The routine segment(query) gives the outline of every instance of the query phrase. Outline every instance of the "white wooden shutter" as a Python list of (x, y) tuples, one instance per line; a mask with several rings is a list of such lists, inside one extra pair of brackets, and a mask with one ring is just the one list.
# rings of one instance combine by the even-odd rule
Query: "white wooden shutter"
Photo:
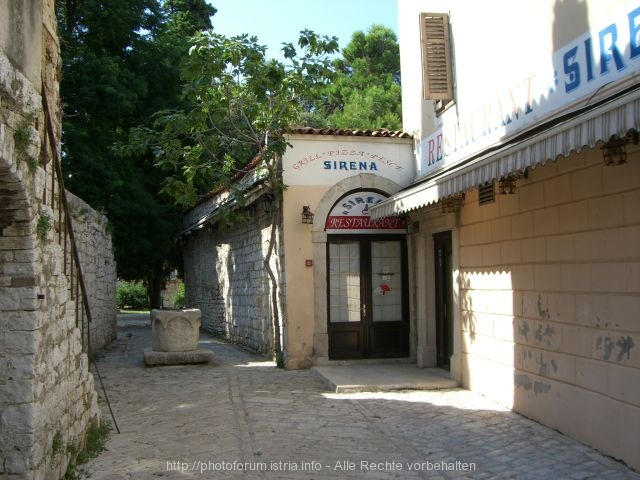
[(424, 90), (424, 98), (430, 100), (438, 100), (447, 101), (453, 99), (452, 75), (449, 34), (449, 18), (447, 14), (435, 13), (422, 13), (420, 16), (421, 28), (423, 84)]

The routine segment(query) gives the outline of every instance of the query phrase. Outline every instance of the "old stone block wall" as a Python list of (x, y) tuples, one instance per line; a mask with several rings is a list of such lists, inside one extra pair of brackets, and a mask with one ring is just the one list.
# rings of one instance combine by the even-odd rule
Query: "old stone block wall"
[(117, 275), (112, 243), (112, 238), (107, 217), (96, 211), (77, 196), (67, 192), (67, 197), (73, 222), (74, 233), (81, 263), (84, 280), (88, 295), (92, 321), (88, 328), (90, 335), (90, 348), (92, 352), (103, 348), (116, 339), (117, 320), (116, 291)]
[[(271, 323), (270, 281), (263, 265), (271, 230), (271, 201), (262, 199), (247, 209), (251, 217), (250, 221), (236, 224), (233, 228), (223, 229), (207, 227), (187, 237), (183, 249), (187, 306), (202, 309), (202, 329), (217, 335), (223, 336), (232, 342), (246, 346), (260, 353), (273, 352), (273, 331)], [(271, 268), (278, 277), (280, 285), (279, 294), (282, 299), (284, 286), (282, 260), (282, 246), (279, 240), (271, 258)], [(184, 224), (190, 224), (193, 219), (188, 216)]]
[(497, 195), (495, 203), (479, 206), (477, 192), (469, 192), (459, 215), (460, 296), (462, 339), (462, 377), (464, 386), (483, 393), (513, 406), (515, 410), (551, 426), (628, 463), (635, 468), (640, 468), (637, 433), (640, 429), (640, 170), (640, 154), (636, 147), (624, 166), (604, 167), (600, 149), (588, 149), (532, 170), (528, 179), (520, 179), (515, 195)]
[[(42, 105), (43, 84), (51, 105), (54, 132), (57, 137), (53, 147), (59, 149), (58, 80), (59, 45), (55, 33), (54, 0), (39, 0), (28, 2), (12, 0), (0, 3), (0, 479), (57, 479), (63, 477), (69, 458), (68, 446), (82, 447), (88, 424), (100, 420), (93, 377), (89, 370), (82, 318), (78, 314), (78, 297), (71, 268), (69, 249), (60, 220), (59, 186), (52, 171), (51, 142), (45, 141), (45, 117)], [(107, 235), (98, 244), (88, 239), (100, 237), (103, 226), (97, 225), (93, 233), (80, 233), (80, 237), (88, 240), (87, 251), (95, 248), (94, 259), (107, 249)], [(107, 282), (114, 262), (102, 269), (95, 260), (96, 280)], [(108, 287), (89, 289), (107, 303)]]

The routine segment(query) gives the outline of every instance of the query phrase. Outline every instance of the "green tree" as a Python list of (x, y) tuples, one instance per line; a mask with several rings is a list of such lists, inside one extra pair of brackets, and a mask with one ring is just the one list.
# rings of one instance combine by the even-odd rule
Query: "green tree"
[(304, 120), (312, 126), (321, 127), (369, 129), (387, 128), (395, 131), (401, 128), (401, 99), (399, 47), (395, 33), (390, 29), (381, 25), (374, 25), (365, 33), (359, 30), (353, 34), (350, 43), (342, 50), (342, 57), (333, 61), (337, 71), (335, 80), (322, 91), (320, 96), (310, 100), (311, 108)]
[[(281, 214), (281, 194), (284, 187), (281, 181), (279, 159), (287, 147), (286, 134), (291, 125), (297, 124), (313, 90), (327, 84), (333, 73), (329, 55), (337, 50), (337, 39), (320, 36), (308, 30), (301, 32), (297, 48), (292, 43), (283, 47), (286, 64), (266, 57), (266, 48), (258, 43), (257, 38), (243, 35), (230, 38), (210, 32), (203, 32), (195, 37), (188, 60), (184, 65), (183, 73), (186, 84), (185, 93), (189, 108), (163, 111), (157, 114), (152, 128), (142, 126), (132, 132), (130, 152), (152, 150), (157, 164), (168, 176), (163, 190), (183, 206), (194, 204), (200, 194), (215, 188), (229, 188), (241, 205), (243, 197), (234, 181), (237, 173), (251, 162), (265, 175), (273, 203), (271, 239), (263, 263), (270, 280), (275, 356), (281, 366), (284, 362), (280, 340), (280, 317), (278, 303), (278, 284), (270, 264)], [(217, 222), (240, 220), (230, 211), (220, 213)]]
[(175, 254), (173, 239), (179, 228), (181, 213), (170, 198), (158, 194), (165, 176), (154, 167), (152, 157), (147, 154), (126, 157), (118, 156), (113, 146), (127, 139), (130, 128), (148, 121), (150, 114), (160, 109), (175, 108), (181, 103), (181, 84), (178, 65), (188, 52), (188, 37), (200, 29), (211, 28), (210, 17), (216, 10), (203, 0), (84, 0), (65, 0), (56, 4), (62, 55), (61, 95), (64, 115), (62, 124), (63, 164), (67, 187), (94, 207), (105, 211), (113, 228), (114, 247), (119, 277), (130, 280), (145, 280), (153, 307), (160, 306), (160, 292), (166, 271)]

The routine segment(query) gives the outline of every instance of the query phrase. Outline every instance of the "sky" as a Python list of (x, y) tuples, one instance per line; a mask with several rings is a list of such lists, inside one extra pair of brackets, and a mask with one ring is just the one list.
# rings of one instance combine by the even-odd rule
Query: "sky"
[(268, 47), (267, 56), (278, 57), (282, 42), (289, 42), (297, 45), (300, 30), (309, 29), (318, 34), (338, 37), (340, 48), (344, 48), (349, 42), (353, 33), (359, 30), (366, 32), (372, 24), (381, 24), (390, 28), (398, 35), (396, 0), (208, 0), (218, 11), (212, 18), (214, 32), (228, 36), (247, 33), (258, 37), (258, 43)]

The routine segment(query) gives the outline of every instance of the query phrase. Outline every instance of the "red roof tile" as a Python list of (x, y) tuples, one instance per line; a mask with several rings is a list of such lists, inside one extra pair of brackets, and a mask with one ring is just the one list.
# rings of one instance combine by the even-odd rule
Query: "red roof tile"
[(316, 128), (300, 126), (295, 126), (290, 129), (290, 133), (303, 134), (326, 135), (349, 136), (359, 136), (382, 137), (405, 138), (411, 138), (412, 136), (408, 133), (401, 131), (393, 131), (386, 129), (369, 130), (349, 129), (323, 128)]

